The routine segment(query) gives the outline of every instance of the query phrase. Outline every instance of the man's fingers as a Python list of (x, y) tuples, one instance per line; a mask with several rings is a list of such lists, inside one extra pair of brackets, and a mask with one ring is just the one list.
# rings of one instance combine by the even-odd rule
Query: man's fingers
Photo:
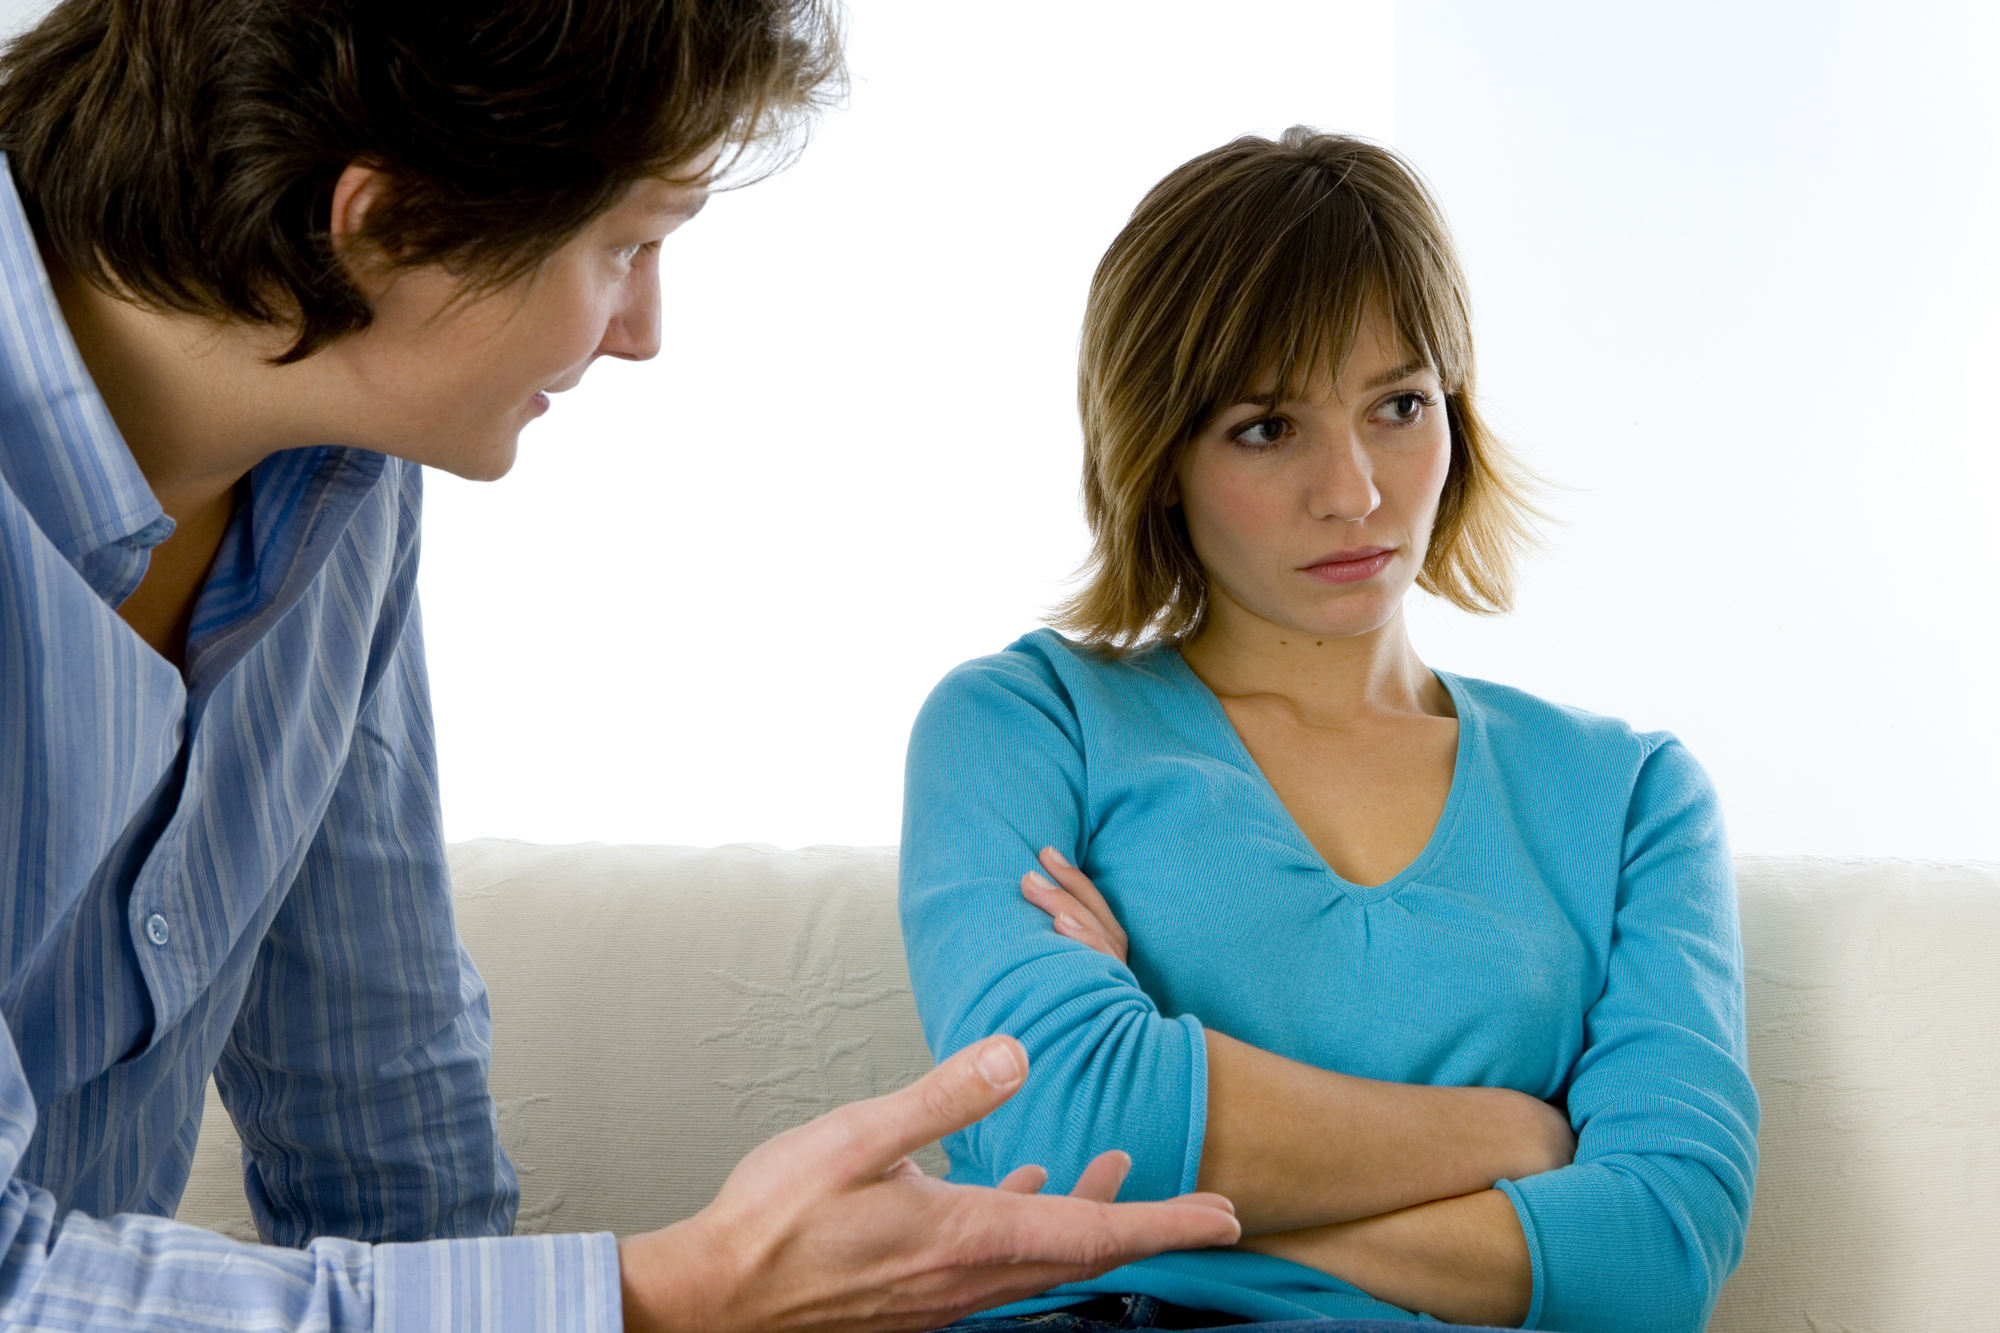
[(1241, 1227), (1231, 1210), (1200, 1201), (1198, 1195), (1175, 1201), (1110, 1205), (1104, 1212), (1120, 1252), (1111, 1266), (1118, 1266), (1152, 1254), (1166, 1251), (1232, 1245), (1242, 1236)]
[(1130, 1155), (1114, 1149), (1100, 1155), (1087, 1166), (1071, 1192), (1072, 1196), (1107, 1203), (1113, 1202), (1131, 1166)]
[(993, 1251), (1009, 1254), (1014, 1265), (1072, 1265), (1095, 1274), (1163, 1252), (1233, 1245), (1241, 1237), (1241, 1228), (1225, 1201), (1199, 1196), (1164, 1202), (1108, 1204), (1075, 1197), (1041, 1195), (1034, 1197), (1009, 1196), (1003, 1228), (988, 1239)]
[(1165, 1202), (1172, 1203), (1190, 1203), (1225, 1211), (1234, 1217), (1235, 1211), (1233, 1201), (1220, 1194), (1208, 1192), (1183, 1194)]
[(905, 1156), (984, 1117), (1011, 1096), (1025, 1080), (1029, 1063), (1024, 1048), (1010, 1036), (983, 1039), (952, 1056), (917, 1081), (896, 1092), (843, 1107), (811, 1125), (830, 1146), (840, 1174), (856, 1183), (880, 1177)]
[(1046, 1169), (1038, 1165), (1028, 1165), (1017, 1168), (1009, 1174), (995, 1187), (1002, 1191), (1031, 1195), (1039, 1192), (1047, 1182), (1048, 1176)]

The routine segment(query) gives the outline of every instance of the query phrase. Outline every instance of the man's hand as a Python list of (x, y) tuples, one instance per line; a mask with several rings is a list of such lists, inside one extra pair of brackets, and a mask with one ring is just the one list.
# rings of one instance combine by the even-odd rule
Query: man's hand
[(1040, 1197), (1045, 1171), (1022, 1166), (995, 1188), (960, 1186), (925, 1177), (907, 1154), (986, 1116), (1024, 1083), (1028, 1059), (1017, 1041), (1001, 1036), (968, 1047), (904, 1090), (843, 1107), (766, 1142), (743, 1159), (710, 1206), (686, 1222), (620, 1242), (625, 1327), (629, 1333), (783, 1333), (810, 1328), (846, 1333), (898, 1333), (939, 1327), (974, 1311), (1018, 1299), (1164, 1251), (1234, 1244), (1241, 1234), (1228, 1201), (1217, 1195), (1193, 1195), (1161, 1203), (1111, 1204), (1130, 1164), (1122, 1152), (1098, 1157), (1068, 1197)]

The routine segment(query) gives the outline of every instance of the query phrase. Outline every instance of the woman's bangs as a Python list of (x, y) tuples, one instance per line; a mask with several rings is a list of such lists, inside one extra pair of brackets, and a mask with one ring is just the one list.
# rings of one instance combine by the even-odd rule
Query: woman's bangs
[(1391, 317), (1404, 341), (1418, 354), (1427, 354), (1426, 339), (1412, 338), (1385, 266), (1360, 255), (1329, 253), (1301, 228), (1265, 258), (1253, 280), (1244, 283), (1226, 324), (1227, 334), (1217, 340), (1217, 392), (1210, 413), (1235, 403), (1299, 401), (1311, 397), (1313, 381), (1323, 375), (1337, 379), (1353, 350), (1370, 309), (1381, 309)]

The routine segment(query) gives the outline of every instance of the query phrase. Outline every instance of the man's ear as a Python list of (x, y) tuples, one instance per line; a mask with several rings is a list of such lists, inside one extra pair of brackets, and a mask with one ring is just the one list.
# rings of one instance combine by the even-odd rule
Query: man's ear
[(329, 237), (335, 255), (354, 283), (372, 303), (386, 288), (391, 275), (379, 256), (366, 253), (366, 247), (358, 244), (368, 212), (385, 194), (388, 183), (386, 175), (378, 169), (357, 161), (344, 168), (334, 187), (329, 220)]

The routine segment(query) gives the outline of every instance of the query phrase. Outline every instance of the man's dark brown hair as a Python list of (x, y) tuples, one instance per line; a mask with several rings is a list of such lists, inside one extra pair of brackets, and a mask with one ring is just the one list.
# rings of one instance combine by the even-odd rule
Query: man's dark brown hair
[(369, 323), (373, 313), (330, 249), (331, 192), (344, 167), (358, 161), (385, 171), (390, 185), (352, 243), (399, 265), (445, 264), (477, 288), (521, 278), (645, 177), (672, 174), (718, 141), (765, 160), (795, 147), (813, 112), (838, 95), (843, 75), (833, 0), (65, 0), (0, 54), (0, 141), (34, 228), (56, 258), (90, 282), (160, 309), (290, 327), (297, 338), (282, 360), (294, 361)]

